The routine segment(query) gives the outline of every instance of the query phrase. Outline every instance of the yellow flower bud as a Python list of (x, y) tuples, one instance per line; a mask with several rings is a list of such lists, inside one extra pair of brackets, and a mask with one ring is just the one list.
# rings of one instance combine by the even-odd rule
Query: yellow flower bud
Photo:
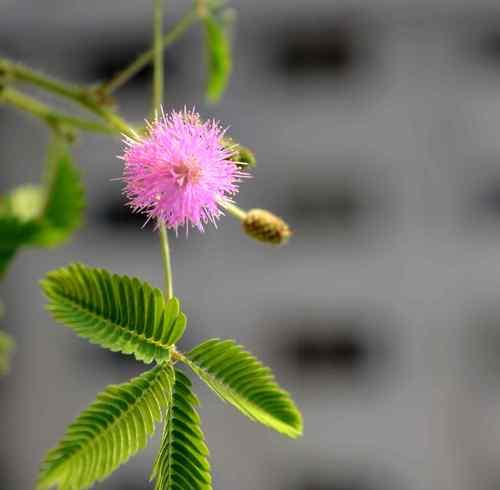
[(242, 222), (245, 233), (251, 237), (259, 241), (275, 245), (282, 245), (286, 243), (290, 237), (292, 233), (287, 224), (280, 218), (266, 210), (260, 209), (253, 209), (248, 211)]

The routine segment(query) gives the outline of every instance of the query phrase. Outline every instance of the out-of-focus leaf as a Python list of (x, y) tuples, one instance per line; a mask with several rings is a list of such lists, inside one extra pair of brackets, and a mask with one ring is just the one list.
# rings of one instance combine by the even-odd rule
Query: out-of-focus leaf
[[(4, 375), (9, 371), (10, 365), (10, 360), (14, 346), (14, 340), (8, 335), (4, 332), (0, 330), (0, 375)], [(0, 301), (0, 319), (4, 314), (4, 306)]]
[(20, 247), (28, 245), (35, 245), (47, 247), (58, 245), (68, 239), (82, 221), (84, 202), (84, 192), (79, 173), (72, 161), (67, 143), (62, 136), (56, 134), (52, 143), (49, 148), (47, 160), (46, 182), (44, 187), (37, 185), (24, 185), (17, 188), (1, 199), (0, 204), (0, 277), (4, 274), (10, 261)]
[(49, 151), (47, 165), (46, 200), (40, 218), (40, 232), (34, 241), (37, 245), (46, 246), (56, 246), (67, 240), (74, 231), (78, 228), (82, 221), (85, 204), (84, 191), (79, 172), (73, 162), (70, 154), (68, 145), (64, 139), (56, 137)]
[(22, 246), (32, 241), (37, 235), (39, 231), (39, 224), (35, 221), (22, 221), (15, 216), (7, 215), (0, 215), (0, 279), (5, 272), (10, 261), (14, 256), (17, 250)]
[(12, 338), (4, 332), (0, 331), (0, 375), (4, 375), (9, 371), (10, 363), (10, 359), (14, 346), (14, 342)]
[(206, 45), (207, 55), (208, 80), (206, 90), (206, 96), (209, 102), (214, 103), (220, 99), (228, 84), (232, 69), (232, 63), (231, 46), (228, 34), (228, 25), (226, 21), (227, 17), (223, 11), (221, 15), (216, 16), (210, 12), (204, 18), (205, 41)]

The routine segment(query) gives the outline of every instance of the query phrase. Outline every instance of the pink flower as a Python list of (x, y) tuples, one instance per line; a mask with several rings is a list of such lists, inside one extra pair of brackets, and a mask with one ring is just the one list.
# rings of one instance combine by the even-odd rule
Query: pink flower
[(222, 140), (225, 132), (217, 122), (211, 120), (203, 122), (195, 111), (184, 111), (165, 115), (150, 125), (148, 135), (143, 138), (125, 140), (127, 147), (122, 158), (125, 162), (123, 179), (125, 183), (124, 192), (128, 199), (128, 204), (136, 211), (144, 211), (151, 218), (164, 221), (167, 227), (177, 230), (179, 226), (191, 224), (203, 232), (203, 225), (209, 221), (214, 222), (222, 215), (219, 202), (223, 200), (230, 201), (231, 196), (237, 193), (239, 180), (246, 175), (230, 159), (233, 155), (233, 151), (223, 145)]

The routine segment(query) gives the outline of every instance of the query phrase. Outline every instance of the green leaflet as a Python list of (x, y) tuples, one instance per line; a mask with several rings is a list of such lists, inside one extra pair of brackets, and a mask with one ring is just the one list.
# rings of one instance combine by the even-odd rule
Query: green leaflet
[(197, 375), (224, 400), (232, 404), (250, 418), (292, 438), (302, 435), (303, 426), (300, 412), (291, 399), (289, 393), (278, 386), (270, 369), (264, 366), (241, 346), (230, 340), (211, 339), (204, 342), (188, 353), (185, 360)]
[(12, 351), (14, 347), (14, 342), (11, 337), (4, 332), (0, 331), (0, 375), (6, 374), (8, 372), (10, 363), (10, 358)]
[(103, 269), (88, 267), (82, 264), (74, 264), (51, 272), (41, 282), (42, 289), (49, 300), (47, 307), (56, 321), (65, 324), (83, 338), (108, 349), (134, 355), (136, 359), (150, 364), (153, 360), (161, 362), (170, 359), (171, 346), (182, 337), (187, 323), (186, 316), (181, 312), (178, 299), (174, 298), (166, 302), (161, 291), (138, 279), (112, 274)]
[(89, 487), (98, 480), (103, 480), (128, 459), (146, 446), (148, 439), (154, 433), (156, 423), (162, 420), (164, 411), (170, 404), (174, 379), (173, 368), (169, 365), (160, 365), (124, 384), (108, 386), (86, 410), (82, 412), (68, 428), (65, 435), (56, 448), (49, 451), (41, 466), (37, 485), (37, 489), (48, 489), (55, 486), (60, 490), (80, 490)]
[(220, 99), (228, 84), (232, 69), (231, 46), (226, 31), (226, 27), (223, 20), (218, 18), (213, 14), (209, 12), (203, 19), (205, 34), (205, 40), (207, 55), (207, 61), (208, 77), (206, 91), (206, 96), (209, 102), (215, 103)]
[(196, 396), (191, 392), (191, 381), (179, 371), (175, 369), (175, 381), (172, 402), (165, 418), (165, 425), (162, 437), (161, 447), (154, 464), (150, 480), (156, 479), (155, 490), (178, 490), (182, 489), (199, 490), (212, 490), (211, 482), (210, 465), (208, 461), (208, 451), (200, 425), (200, 419), (196, 411), (199, 402)]

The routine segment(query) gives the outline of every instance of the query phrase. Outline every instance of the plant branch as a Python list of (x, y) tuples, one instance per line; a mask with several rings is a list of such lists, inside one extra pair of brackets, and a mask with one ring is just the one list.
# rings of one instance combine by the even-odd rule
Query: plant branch
[(109, 109), (104, 107), (97, 97), (92, 95), (92, 92), (87, 89), (64, 82), (50, 78), (29, 68), (16, 64), (4, 59), (0, 59), (0, 75), (4, 77), (8, 83), (10, 78), (11, 80), (28, 83), (51, 93), (68, 99), (97, 115), (104, 120), (115, 129), (115, 131), (109, 130), (108, 133), (122, 133), (132, 137), (136, 136), (128, 123), (115, 112)]
[(131, 125), (115, 112), (95, 105), (94, 112), (107, 122), (110, 126), (114, 127), (117, 132), (135, 139), (138, 137)]
[(57, 129), (63, 126), (67, 126), (90, 132), (105, 134), (115, 134), (117, 129), (100, 123), (77, 117), (67, 115), (56, 110), (32, 97), (26, 95), (14, 89), (6, 88), (0, 92), (0, 102), (4, 102), (23, 110), (42, 120), (53, 128)]
[[(135, 59), (131, 64), (121, 71), (116, 74), (112, 79), (100, 85), (96, 90), (99, 94), (109, 95), (124, 85), (133, 77), (150, 63), (154, 58), (154, 48), (144, 52)], [(196, 22), (198, 16), (195, 10), (191, 9), (188, 13), (184, 15), (174, 27), (166, 34), (161, 38), (161, 49), (163, 50), (174, 43), (190, 26)]]
[(85, 89), (74, 85), (51, 78), (26, 66), (3, 59), (0, 59), (0, 73), (4, 75), (7, 79), (11, 78), (17, 81), (27, 83), (38, 87), (46, 91), (51, 92), (65, 98), (71, 99), (76, 102), (83, 104), (88, 95)]

